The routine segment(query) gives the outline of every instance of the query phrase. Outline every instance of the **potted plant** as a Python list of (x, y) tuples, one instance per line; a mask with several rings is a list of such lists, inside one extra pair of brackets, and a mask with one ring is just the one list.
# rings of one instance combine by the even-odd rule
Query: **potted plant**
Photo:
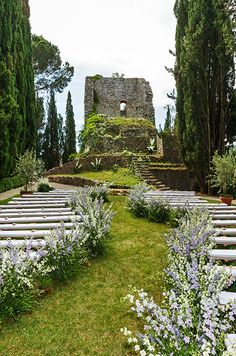
[(219, 188), (220, 198), (222, 203), (225, 203), (230, 206), (233, 198), (232, 193), (235, 188), (236, 184), (236, 174), (235, 176), (236, 168), (235, 157), (232, 152), (226, 154), (221, 156), (216, 152), (213, 157), (212, 162), (212, 166), (213, 172), (210, 178), (211, 184), (212, 182), (212, 187), (216, 187)]
[(32, 184), (37, 181), (37, 179), (41, 176), (43, 169), (43, 164), (42, 160), (37, 158), (34, 152), (32, 151), (27, 150), (23, 155), (19, 157), (17, 162), (16, 167), (15, 173), (22, 179), (24, 185), (24, 189), (25, 190), (21, 191), (21, 195), (25, 194), (29, 194), (32, 193), (31, 188), (32, 188)]

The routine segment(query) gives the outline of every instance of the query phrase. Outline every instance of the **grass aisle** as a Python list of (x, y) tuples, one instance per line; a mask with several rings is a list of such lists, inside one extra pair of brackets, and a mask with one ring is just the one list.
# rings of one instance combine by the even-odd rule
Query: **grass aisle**
[(163, 235), (168, 230), (166, 226), (149, 222), (143, 219), (135, 219), (127, 210), (125, 197), (111, 197), (116, 214), (112, 226), (112, 233), (113, 239), (109, 241), (105, 255), (91, 262), (91, 266), (82, 270), (78, 278), (69, 282), (65, 285), (57, 287), (51, 294), (40, 300), (40, 305), (34, 309), (31, 315), (25, 315), (20, 318), (18, 324), (14, 323), (2, 326), (0, 337), (0, 355), (90, 355), (119, 356), (128, 354), (125, 344), (125, 339), (119, 331), (122, 326), (131, 327), (136, 322), (129, 312), (128, 305), (123, 303), (122, 298), (129, 293), (129, 284), (145, 289), (155, 296), (158, 302), (160, 298), (160, 286), (154, 279), (158, 271), (162, 270), (166, 262), (166, 247)]

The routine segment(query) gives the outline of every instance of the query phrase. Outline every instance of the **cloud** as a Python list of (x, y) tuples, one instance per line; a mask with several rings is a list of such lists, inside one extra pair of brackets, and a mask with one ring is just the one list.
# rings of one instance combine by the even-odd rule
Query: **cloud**
[[(59, 47), (63, 59), (75, 66), (76, 72), (72, 82), (67, 88), (71, 90), (78, 129), (83, 121), (83, 101), (85, 76), (99, 73), (104, 76), (109, 76), (114, 72), (124, 73), (126, 77), (142, 77), (150, 81), (154, 94), (154, 107), (162, 107), (169, 102), (165, 94), (174, 88), (174, 79), (165, 71), (164, 66), (172, 67), (174, 63), (174, 57), (169, 54), (169, 48), (174, 49), (175, 23), (173, 12), (174, 0), (69, 0), (65, 1), (59, 0), (30, 0), (32, 33), (41, 34)], [(57, 99), (59, 112), (64, 114), (67, 89), (65, 93), (58, 95)], [(157, 121), (163, 121), (163, 118), (157, 118)]]

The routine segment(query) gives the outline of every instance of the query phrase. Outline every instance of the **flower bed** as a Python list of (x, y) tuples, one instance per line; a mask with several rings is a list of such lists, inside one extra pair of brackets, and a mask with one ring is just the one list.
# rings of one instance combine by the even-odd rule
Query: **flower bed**
[(30, 241), (26, 240), (24, 248), (16, 248), (12, 246), (11, 241), (9, 241), (8, 247), (0, 251), (0, 321), (8, 317), (15, 317), (18, 313), (30, 310), (33, 306), (35, 302), (35, 298), (43, 292), (42, 288), (42, 284), (45, 279), (63, 281), (75, 275), (80, 267), (85, 264), (88, 258), (92, 257), (101, 252), (105, 242), (109, 235), (110, 226), (113, 215), (111, 207), (105, 208), (103, 204), (107, 192), (106, 187), (96, 187), (92, 188), (81, 188), (77, 194), (71, 196), (69, 203), (74, 209), (76, 214), (73, 222), (73, 226), (70, 232), (66, 231), (63, 224), (60, 228), (53, 230), (45, 239), (47, 244), (36, 251), (32, 249)]
[(236, 304), (230, 304), (223, 306), (219, 306), (219, 293), (231, 284), (230, 275), (216, 262), (209, 259), (208, 255), (214, 244), (213, 239), (213, 227), (208, 213), (203, 210), (196, 209), (188, 213), (188, 218), (182, 219), (179, 228), (171, 232), (166, 238), (169, 251), (169, 268), (165, 271), (166, 279), (166, 290), (164, 294), (163, 306), (156, 305), (155, 300), (142, 290), (135, 289), (127, 297), (131, 305), (131, 309), (144, 322), (144, 330), (133, 337), (131, 332), (126, 327), (121, 330), (128, 338), (128, 342), (136, 353), (142, 355), (175, 355), (179, 356), (186, 355), (204, 356), (217, 355), (232, 355), (231, 351), (226, 349), (224, 341), (226, 334), (231, 332), (236, 312)]
[(133, 187), (130, 192), (128, 200), (129, 210), (137, 217), (143, 217), (147, 218), (151, 221), (159, 223), (164, 222), (162, 223), (167, 223), (172, 227), (177, 227), (181, 218), (186, 217), (188, 213), (188, 204), (184, 207), (178, 207), (172, 208), (168, 202), (164, 198), (160, 197), (151, 199), (148, 202), (145, 198), (144, 195), (151, 187), (145, 184), (140, 184)]

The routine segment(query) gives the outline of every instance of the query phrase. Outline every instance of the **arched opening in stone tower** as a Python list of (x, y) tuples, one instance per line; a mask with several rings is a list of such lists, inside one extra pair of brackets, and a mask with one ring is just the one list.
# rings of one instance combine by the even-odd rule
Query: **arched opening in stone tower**
[(127, 115), (127, 100), (123, 99), (121, 99), (120, 102), (120, 114), (122, 117), (126, 117)]

